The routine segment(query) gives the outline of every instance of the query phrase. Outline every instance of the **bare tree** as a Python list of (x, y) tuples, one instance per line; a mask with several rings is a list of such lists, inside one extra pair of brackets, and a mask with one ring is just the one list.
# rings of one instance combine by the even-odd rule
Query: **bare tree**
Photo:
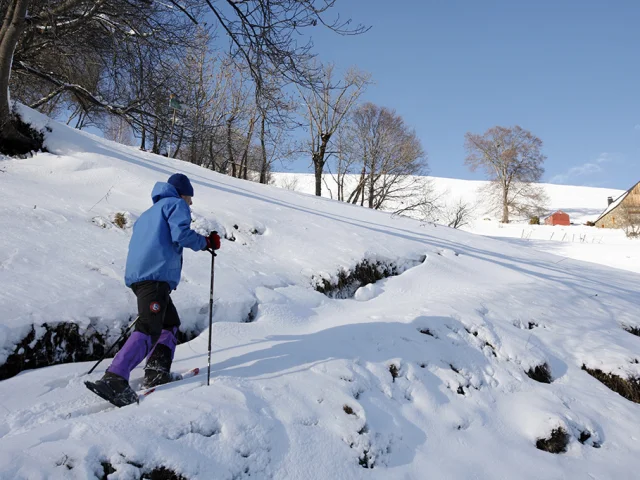
[(485, 192), (494, 204), (499, 206), (501, 210), (501, 220), (504, 224), (509, 222), (509, 214), (534, 210), (540, 207), (539, 202), (544, 200), (544, 190), (534, 182), (539, 182), (544, 172), (543, 165), (546, 158), (541, 152), (542, 141), (530, 132), (518, 126), (509, 128), (497, 126), (486, 131), (483, 135), (469, 133), (465, 134), (465, 146), (468, 154), (464, 163), (473, 171), (480, 169), (484, 170), (491, 183)]
[(293, 153), (292, 142), (288, 135), (291, 132), (292, 126), (287, 117), (271, 111), (265, 110), (259, 108), (260, 116), (260, 131), (259, 135), (260, 149), (259, 174), (259, 182), (265, 184), (269, 183), (271, 171), (275, 162), (279, 160), (281, 164), (285, 164), (291, 157)]
[(452, 228), (457, 229), (467, 225), (473, 220), (474, 208), (472, 204), (463, 200), (462, 198), (459, 198), (449, 205), (445, 205), (442, 209), (442, 223)]
[(351, 203), (364, 205), (366, 200), (368, 208), (381, 209), (387, 204), (399, 206), (396, 210), (406, 213), (419, 208), (424, 200), (415, 193), (428, 190), (428, 182), (422, 175), (427, 173), (426, 155), (416, 134), (395, 111), (369, 102), (358, 107), (353, 113), (348, 126), (352, 131), (347, 149), (347, 155), (359, 159), (361, 169), (358, 183), (347, 199)]
[(337, 131), (336, 142), (336, 148), (334, 165), (335, 171), (335, 180), (337, 187), (337, 200), (342, 201), (347, 201), (349, 188), (353, 186), (355, 175), (362, 170), (362, 159), (357, 148), (354, 148), (356, 144), (355, 135), (355, 130), (351, 123), (352, 117), (348, 117), (348, 122)]
[(9, 100), (9, 82), (14, 52), (19, 40), (27, 26), (26, 15), (29, 0), (1, 0), (0, 6), (4, 12), (3, 20), (0, 29), (0, 144), (13, 144), (10, 149), (5, 150), (6, 153), (18, 153), (22, 151), (26, 152), (38, 146), (35, 140), (30, 138), (18, 130), (16, 121), (13, 116)]
[[(40, 100), (34, 102), (33, 106), (41, 106), (61, 96), (78, 103), (84, 112), (87, 105), (112, 114), (127, 116), (130, 122), (136, 123), (141, 113), (150, 114), (141, 108), (142, 99), (129, 97), (124, 93), (131, 91), (122, 87), (122, 68), (131, 61), (125, 54), (127, 45), (143, 43), (159, 55), (185, 43), (201, 9), (197, 0), (183, 0), (180, 8), (173, 9), (157, 2), (131, 2), (127, 0), (0, 0), (3, 14), (0, 35), (0, 133), (2, 147), (31, 149), (37, 146), (29, 136), (16, 130), (16, 125), (20, 124), (14, 116), (9, 101), (8, 87), (12, 72), (17, 75), (16, 80), (45, 88)], [(182, 10), (188, 13), (189, 8), (192, 13), (184, 17)], [(95, 82), (96, 74), (101, 81)], [(27, 5), (30, 14), (26, 17)]]
[(298, 191), (299, 187), (299, 178), (296, 176), (287, 176), (289, 175), (281, 177), (280, 185), (280, 189), (281, 188), (292, 191)]
[(319, 82), (319, 87), (312, 89), (306, 89), (299, 87), (299, 92), (302, 97), (310, 136), (305, 150), (310, 153), (315, 175), (315, 194), (321, 197), (322, 187), (322, 177), (326, 163), (332, 153), (330, 146), (334, 135), (349, 112), (358, 99), (369, 82), (370, 76), (353, 68), (348, 71), (343, 79), (335, 80), (334, 65), (330, 64), (323, 67), (323, 74)]
[(230, 80), (225, 111), (225, 134), (226, 156), (222, 169), (235, 177), (242, 178), (243, 169), (247, 160), (256, 125), (258, 114), (254, 97), (252, 93), (252, 87), (242, 72), (236, 72)]
[(338, 0), (246, 0), (242, 1), (228, 0), (217, 2), (205, 0), (221, 28), (226, 32), (230, 40), (230, 56), (248, 69), (259, 94), (266, 97), (275, 91), (267, 87), (276, 79), (281, 83), (291, 83), (308, 87), (322, 86), (322, 70), (311, 64), (313, 57), (311, 40), (305, 43), (300, 41), (304, 29), (321, 25), (336, 33), (343, 35), (356, 35), (366, 32), (369, 28), (362, 25), (353, 26), (350, 19), (342, 20), (339, 16), (332, 20), (326, 17), (335, 6)]
[(125, 145), (132, 145), (133, 141), (133, 133), (131, 127), (123, 116), (107, 116), (106, 124), (103, 129), (105, 137), (106, 138)]
[[(70, 82), (64, 70), (71, 68), (78, 72), (87, 66), (83, 56), (92, 57), (97, 64), (106, 64), (111, 59), (119, 62), (126, 61), (119, 53), (122, 45), (130, 41), (140, 41), (156, 45), (160, 51), (192, 37), (187, 33), (190, 24), (195, 25), (206, 6), (229, 39), (231, 58), (248, 69), (257, 89), (263, 89), (265, 71), (275, 76), (282, 85), (291, 82), (312, 86), (316, 85), (318, 70), (309, 67), (312, 43), (300, 41), (301, 30), (320, 24), (340, 34), (357, 34), (368, 30), (361, 26), (352, 27), (349, 20), (327, 20), (328, 13), (334, 6), (337, 0), (247, 0), (240, 2), (233, 0), (212, 1), (188, 0), (160, 2), (117, 0), (0, 0), (2, 19), (0, 30), (0, 137), (3, 149), (9, 144), (26, 151), (36, 146), (33, 140), (16, 129), (19, 123), (12, 114), (8, 90), (11, 73), (18, 71), (48, 83), (53, 90), (42, 96), (52, 98), (65, 92), (113, 114), (130, 116), (129, 120), (135, 123), (141, 115), (154, 118), (153, 112), (144, 111), (138, 98), (127, 99), (107, 98), (102, 91), (92, 90), (81, 82)], [(118, 75), (111, 75), (110, 80), (115, 81)]]
[(260, 149), (259, 176), (259, 182), (267, 185), (274, 162), (278, 159), (282, 163), (291, 158), (294, 151), (290, 133), (299, 127), (299, 123), (293, 119), (297, 109), (296, 102), (292, 96), (281, 89), (276, 78), (269, 77), (268, 85), (263, 86), (262, 90), (256, 89), (255, 94), (260, 125), (259, 138)]

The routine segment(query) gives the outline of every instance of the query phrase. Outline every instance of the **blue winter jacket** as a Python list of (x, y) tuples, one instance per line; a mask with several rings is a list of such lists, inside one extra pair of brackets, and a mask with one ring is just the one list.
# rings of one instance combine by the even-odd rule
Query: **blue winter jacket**
[(157, 182), (152, 191), (152, 198), (154, 205), (143, 213), (134, 224), (126, 265), (125, 280), (126, 285), (130, 287), (133, 283), (150, 280), (168, 282), (172, 290), (176, 288), (180, 280), (182, 264), (182, 252), (184, 247), (199, 251), (206, 247), (206, 238), (190, 229), (191, 215), (189, 206), (179, 195), (174, 186), (164, 182)]

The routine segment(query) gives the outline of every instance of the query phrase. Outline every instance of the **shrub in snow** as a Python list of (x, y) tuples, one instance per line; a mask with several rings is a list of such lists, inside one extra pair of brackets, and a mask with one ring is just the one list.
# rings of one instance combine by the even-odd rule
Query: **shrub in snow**
[(331, 298), (344, 299), (353, 298), (356, 292), (361, 286), (371, 284), (386, 278), (399, 275), (407, 270), (424, 262), (426, 258), (426, 256), (416, 260), (407, 260), (401, 266), (389, 261), (373, 260), (365, 259), (359, 263), (351, 270), (343, 269), (333, 278), (329, 279), (322, 277), (312, 277), (312, 283), (317, 291), (326, 295)]
[(600, 448), (601, 446), (600, 442), (593, 441), (591, 432), (587, 430), (582, 430), (584, 431), (581, 431), (578, 439), (582, 445), (587, 444), (588, 444), (595, 448)]
[[(44, 132), (38, 130), (28, 123), (26, 123), (14, 110), (12, 117), (12, 122), (16, 130), (23, 135), (27, 142), (19, 141), (22, 139), (4, 139), (0, 144), (0, 154), (11, 156), (26, 157), (29, 153), (39, 151), (48, 152), (44, 147)], [(46, 127), (47, 132), (52, 130), (48, 127)]]
[(552, 430), (550, 437), (538, 439), (536, 443), (536, 447), (541, 450), (556, 454), (565, 453), (570, 440), (570, 436), (562, 426)]
[(122, 229), (126, 228), (128, 225), (128, 218), (125, 213), (119, 212), (118, 212), (114, 214), (112, 222), (115, 225), (119, 228)]
[(584, 444), (591, 436), (591, 433), (587, 431), (581, 431), (579, 439), (580, 443)]
[(553, 379), (549, 365), (545, 362), (546, 363), (530, 368), (526, 373), (530, 378), (538, 382), (548, 384), (552, 383)]
[(540, 218), (537, 216), (532, 216), (529, 220), (529, 224), (532, 225), (540, 225)]
[[(187, 480), (187, 478), (164, 466), (160, 466), (147, 471), (140, 476), (140, 480)], [(101, 478), (105, 480), (112, 474), (116, 474), (117, 470), (109, 461), (102, 461), (101, 464), (103, 471)], [(133, 465), (138, 468), (144, 468), (144, 466), (133, 462), (127, 462), (129, 465)]]
[(187, 480), (186, 478), (165, 467), (158, 467), (149, 472), (142, 475), (141, 480)]
[(368, 450), (364, 450), (363, 454), (359, 459), (359, 465), (363, 467), (368, 469), (370, 468), (374, 468), (374, 463), (373, 459), (369, 457), (369, 452)]
[(44, 324), (36, 328), (32, 326), (30, 332), (20, 343), (16, 345), (13, 352), (0, 367), (0, 380), (10, 378), (27, 369), (31, 369), (54, 365), (62, 363), (88, 361), (100, 358), (104, 352), (109, 338), (93, 329), (81, 332), (77, 323), (61, 322), (53, 325)]
[(351, 406), (345, 404), (343, 407), (344, 412), (349, 415), (354, 415), (355, 417), (355, 413)]
[(640, 327), (624, 326), (623, 325), (624, 330), (632, 334), (640, 337)]
[(110, 475), (117, 472), (116, 471), (111, 463), (110, 463), (106, 461), (102, 461), (101, 464), (103, 470), (103, 474), (101, 478), (102, 479), (107, 479), (109, 475)]
[(631, 401), (636, 403), (640, 403), (640, 377), (632, 377), (625, 379), (617, 375), (610, 373), (606, 373), (598, 369), (591, 369), (583, 365), (582, 369), (598, 380), (610, 389)]
[(395, 382), (395, 380), (399, 375), (399, 367), (394, 364), (390, 364), (389, 367), (389, 371), (391, 375), (394, 382)]
[(359, 263), (351, 270), (342, 269), (333, 280), (328, 280), (325, 278), (314, 279), (316, 282), (316, 290), (332, 298), (339, 298), (341, 299), (352, 298), (357, 290), (363, 285), (374, 283), (382, 279), (399, 274), (397, 267), (394, 263), (384, 263), (380, 261), (371, 262), (366, 259)]

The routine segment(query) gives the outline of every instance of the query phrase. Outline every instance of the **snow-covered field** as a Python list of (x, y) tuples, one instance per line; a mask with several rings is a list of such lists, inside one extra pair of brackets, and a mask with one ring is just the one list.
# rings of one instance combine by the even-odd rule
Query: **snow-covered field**
[[(429, 177), (435, 196), (440, 198), (439, 203), (454, 205), (460, 200), (471, 205), (470, 223), (461, 228), (466, 231), (487, 236), (504, 238), (517, 245), (530, 246), (540, 251), (552, 253), (570, 258), (597, 263), (640, 273), (640, 241), (627, 239), (621, 230), (601, 229), (583, 225), (588, 221), (595, 221), (606, 208), (608, 197), (617, 198), (624, 192), (623, 190), (550, 184), (542, 184), (550, 200), (548, 207), (550, 212), (561, 210), (569, 214), (573, 225), (569, 227), (537, 225), (528, 225), (528, 219), (514, 219), (513, 223), (504, 225), (498, 222), (493, 212), (488, 212), (483, 208), (482, 189), (488, 182), (435, 177)], [(314, 177), (310, 174), (274, 173), (274, 183), (281, 188), (294, 188), (298, 191), (310, 194), (314, 192)], [(322, 190), (324, 196), (335, 197), (336, 187), (334, 176), (326, 174)]]
[[(2, 361), (33, 324), (74, 321), (84, 328), (123, 324), (135, 310), (135, 298), (122, 281), (130, 229), (119, 229), (109, 220), (120, 211), (132, 221), (149, 206), (152, 185), (181, 170), (194, 182), (194, 227), (203, 233), (214, 228), (228, 236), (216, 260), (212, 385), (207, 387), (204, 374), (163, 387), (136, 406), (114, 409), (84, 388), (83, 381), (101, 376), (108, 360), (91, 376), (84, 375), (91, 363), (59, 365), (25, 372), (0, 383), (0, 479), (137, 479), (154, 468), (163, 466), (188, 479), (543, 479), (635, 479), (640, 451), (640, 407), (615, 393), (580, 369), (583, 364), (625, 377), (640, 374), (640, 339), (623, 330), (622, 325), (640, 327), (639, 274), (560, 257), (528, 247), (532, 242), (490, 238), (219, 175), (188, 164), (140, 152), (51, 123), (47, 146), (52, 152), (25, 160), (0, 160), (0, 296)], [(182, 282), (173, 297), (186, 327), (206, 328), (210, 255), (186, 251)], [(333, 299), (313, 290), (320, 278), (334, 279), (342, 268), (350, 269), (365, 259), (396, 263), (405, 272), (359, 289), (352, 299)], [(207, 366), (207, 330), (200, 337), (177, 348), (175, 371)], [(561, 425), (572, 436), (566, 453), (556, 455), (536, 449), (536, 441)], [(547, 361), (554, 381), (547, 385), (530, 379), (524, 372)], [(143, 371), (137, 368), (131, 378), (138, 383)], [(584, 431), (591, 435), (583, 444), (578, 439)], [(43, 126), (48, 120), (30, 113)]]
[[(607, 208), (607, 199), (610, 195), (615, 199), (625, 191), (614, 189), (550, 184), (542, 184), (550, 202), (548, 206), (551, 212), (561, 209), (570, 215), (572, 223), (583, 224), (588, 220), (594, 220)], [(441, 177), (427, 177), (436, 197), (441, 197), (441, 201), (447, 203), (454, 203), (459, 199), (474, 207), (473, 217), (479, 219), (492, 216), (483, 209), (482, 187), (489, 182), (483, 181), (454, 179)], [(285, 173), (273, 173), (274, 184), (282, 188), (287, 188), (310, 194), (315, 191), (315, 180), (313, 174)], [(336, 198), (337, 190), (335, 177), (330, 174), (325, 174), (323, 182), (323, 195), (332, 198)], [(359, 175), (351, 175), (346, 182), (352, 184), (357, 183)]]

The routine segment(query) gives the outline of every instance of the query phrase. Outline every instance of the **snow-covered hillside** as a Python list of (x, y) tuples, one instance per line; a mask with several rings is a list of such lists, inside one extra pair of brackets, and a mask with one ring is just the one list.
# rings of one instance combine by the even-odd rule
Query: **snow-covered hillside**
[[(624, 190), (604, 188), (550, 184), (541, 184), (549, 198), (548, 211), (552, 212), (560, 209), (569, 214), (573, 223), (582, 224), (589, 220), (593, 221), (606, 209), (608, 196), (616, 198), (622, 194)], [(425, 177), (430, 181), (429, 185), (434, 192), (436, 197), (441, 197), (442, 202), (448, 201), (454, 203), (459, 199), (474, 207), (473, 218), (478, 219), (492, 216), (483, 208), (486, 203), (483, 199), (482, 189), (489, 182), (485, 181), (454, 179), (441, 177)], [(277, 186), (311, 194), (315, 191), (315, 179), (313, 174), (285, 173), (273, 173), (274, 182)], [(336, 198), (337, 186), (335, 178), (332, 174), (325, 174), (323, 182), (323, 195), (332, 198)], [(353, 175), (348, 178), (347, 183), (357, 184), (358, 175)]]
[[(89, 362), (58, 365), (24, 372), (0, 383), (0, 479), (138, 479), (155, 469), (188, 479), (532, 479), (632, 479), (637, 472), (639, 405), (617, 394), (582, 369), (582, 365), (626, 378), (640, 375), (640, 338), (624, 330), (640, 327), (639, 274), (559, 257), (523, 246), (294, 192), (232, 179), (185, 163), (140, 152), (61, 126), (31, 112), (28, 116), (52, 129), (46, 143), (51, 152), (24, 160), (0, 160), (0, 343), (3, 363), (33, 327), (33, 343), (45, 330), (44, 323), (73, 322), (83, 331), (113, 332), (135, 314), (135, 298), (122, 282), (131, 222), (150, 205), (151, 186), (180, 170), (194, 183), (194, 228), (203, 233), (215, 228), (227, 237), (216, 260), (212, 384), (202, 375), (163, 387), (137, 405), (114, 409), (84, 388), (83, 381), (101, 376), (109, 361), (88, 377)], [(177, 348), (175, 371), (207, 367), (207, 319), (210, 254), (186, 251), (182, 282), (173, 296), (185, 328), (205, 333)], [(357, 289), (352, 298), (333, 298), (314, 289), (338, 282), (365, 260), (399, 274)], [(536, 448), (536, 443), (560, 427), (568, 434), (566, 452), (556, 455)], [(526, 374), (539, 378), (545, 363), (550, 369), (551, 383), (540, 383)], [(112, 223), (118, 212), (127, 222), (123, 230)], [(133, 385), (140, 384), (141, 368), (132, 373)]]
[[(608, 197), (617, 198), (625, 191), (612, 189), (550, 184), (541, 184), (549, 198), (548, 213), (561, 210), (569, 214), (572, 223), (571, 227), (536, 225), (529, 225), (528, 219), (514, 218), (512, 224), (499, 223), (494, 212), (487, 212), (486, 205), (482, 198), (482, 187), (486, 186), (488, 182), (432, 177), (428, 177), (433, 192), (443, 210), (454, 207), (461, 201), (469, 206), (468, 222), (460, 229), (481, 235), (504, 238), (517, 245), (530, 246), (540, 251), (552, 253), (570, 258), (592, 262), (640, 273), (640, 246), (637, 240), (627, 239), (622, 230), (601, 229), (584, 225), (587, 221), (595, 221), (606, 208)], [(274, 182), (278, 187), (310, 194), (315, 191), (315, 180), (312, 174), (274, 173)], [(336, 188), (335, 177), (327, 173), (323, 183), (323, 196), (335, 197)], [(352, 176), (351, 183), (357, 183), (357, 176)]]

